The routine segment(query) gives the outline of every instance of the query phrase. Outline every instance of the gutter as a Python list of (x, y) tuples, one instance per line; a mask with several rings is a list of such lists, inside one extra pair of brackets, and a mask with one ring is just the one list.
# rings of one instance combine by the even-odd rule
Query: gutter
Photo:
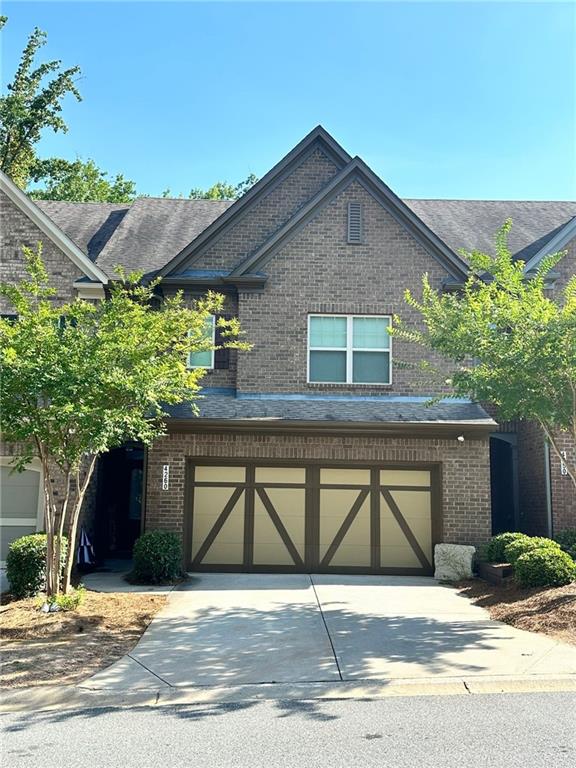
[(492, 420), (476, 422), (356, 422), (285, 420), (274, 417), (250, 419), (207, 419), (195, 417), (186, 419), (168, 418), (166, 422), (168, 433), (211, 433), (218, 432), (324, 435), (339, 435), (343, 434), (364, 436), (387, 437), (397, 436), (446, 439), (456, 439), (463, 443), (468, 439), (486, 439), (494, 429), (497, 423)]

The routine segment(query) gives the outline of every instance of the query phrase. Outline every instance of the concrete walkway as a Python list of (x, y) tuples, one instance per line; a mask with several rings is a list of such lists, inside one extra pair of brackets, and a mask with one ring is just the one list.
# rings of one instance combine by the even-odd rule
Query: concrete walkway
[(576, 649), (543, 635), (522, 631), (489, 619), (488, 614), (453, 589), (428, 578), (298, 575), (206, 574), (194, 576), (170, 594), (166, 605), (128, 656), (84, 682), (83, 687), (124, 692), (212, 686), (225, 687), (256, 684), (347, 683), (438, 680), (491, 679), (501, 676), (563, 676), (576, 674)]

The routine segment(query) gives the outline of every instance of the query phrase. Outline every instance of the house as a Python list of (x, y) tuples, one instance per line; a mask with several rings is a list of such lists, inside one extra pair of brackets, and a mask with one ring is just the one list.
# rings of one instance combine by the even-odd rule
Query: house
[[(555, 269), (553, 291), (559, 291), (576, 267), (576, 204), (568, 202), (442, 200), (401, 200), (360, 158), (351, 156), (320, 126), (298, 144), (237, 202), (140, 198), (130, 205), (31, 201), (4, 176), (1, 181), (2, 278), (16, 279), (22, 274), (21, 247), (43, 241), (45, 261), (62, 301), (74, 296), (102, 299), (117, 265), (161, 276), (164, 296), (182, 288), (188, 301), (212, 288), (226, 295), (225, 313), (240, 318), (252, 351), (221, 350), (192, 357), (190, 364), (208, 367), (198, 416), (185, 404), (171, 409), (167, 434), (146, 451), (139, 445), (125, 445), (102, 458), (84, 516), (101, 556), (128, 555), (140, 530), (164, 528), (181, 534), (187, 567), (194, 570), (329, 571), (418, 574), (432, 572), (434, 542), (481, 544), (493, 531), (519, 529), (544, 534), (576, 525), (576, 501), (573, 487), (535, 425), (528, 423), (499, 424), (481, 405), (463, 400), (445, 400), (429, 406), (434, 391), (404, 363), (418, 362), (424, 351), (387, 333), (392, 314), (419, 322), (402, 298), (405, 288), (418, 292), (425, 271), (434, 287), (456, 291), (466, 278), (467, 266), (458, 249), (491, 249), (495, 232), (509, 216), (514, 220), (510, 246), (529, 274), (545, 254), (566, 248), (567, 254)], [(8, 474), (9, 445), (2, 456), (2, 526), (4, 551), (10, 539), (41, 526), (38, 466), (18, 476)]]

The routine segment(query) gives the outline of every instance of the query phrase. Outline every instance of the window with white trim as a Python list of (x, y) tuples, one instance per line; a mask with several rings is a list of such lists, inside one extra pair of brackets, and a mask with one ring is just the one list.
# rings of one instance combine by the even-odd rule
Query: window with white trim
[(391, 339), (389, 334), (390, 316), (362, 315), (309, 315), (308, 340), (308, 383), (389, 384), (391, 380)]
[[(214, 369), (214, 357), (215, 351), (213, 348), (200, 351), (190, 352), (188, 359), (188, 368), (197, 368)], [(204, 333), (204, 340), (214, 346), (216, 329), (215, 316), (212, 315), (207, 318)]]

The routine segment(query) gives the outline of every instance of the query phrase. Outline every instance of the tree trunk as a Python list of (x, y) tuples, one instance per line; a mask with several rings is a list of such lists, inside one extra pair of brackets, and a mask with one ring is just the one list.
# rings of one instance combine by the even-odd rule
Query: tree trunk
[(74, 504), (72, 508), (67, 532), (68, 536), (68, 547), (63, 579), (63, 591), (65, 595), (70, 591), (71, 583), (71, 575), (75, 557), (76, 547), (77, 528), (80, 514), (86, 491), (92, 477), (97, 457), (95, 454), (90, 460), (83, 482), (80, 484), (80, 473), (77, 469), (75, 479), (77, 492)]
[(43, 483), (45, 504), (44, 519), (47, 539), (46, 560), (46, 594), (48, 598), (56, 596), (59, 590), (59, 575), (55, 558), (56, 554), (55, 537), (56, 509), (52, 490), (50, 469), (46, 457), (42, 454)]

